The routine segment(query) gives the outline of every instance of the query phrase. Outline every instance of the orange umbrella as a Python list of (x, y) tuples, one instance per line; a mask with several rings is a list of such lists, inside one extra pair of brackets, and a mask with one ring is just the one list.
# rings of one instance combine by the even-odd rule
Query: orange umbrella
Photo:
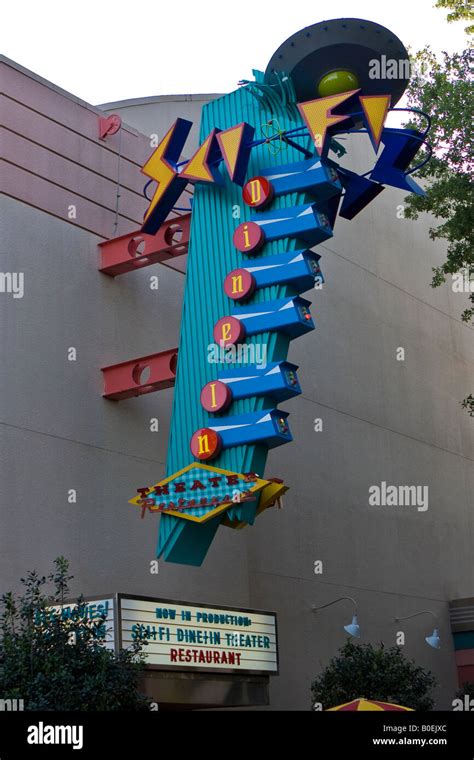
[(326, 711), (413, 711), (412, 708), (405, 707), (391, 703), (374, 700), (368, 700), (364, 698), (359, 698), (329, 709)]

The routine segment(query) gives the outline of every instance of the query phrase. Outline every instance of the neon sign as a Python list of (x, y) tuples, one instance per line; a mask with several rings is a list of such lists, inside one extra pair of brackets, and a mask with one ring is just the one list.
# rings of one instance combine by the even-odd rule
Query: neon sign
[[(296, 366), (287, 360), (290, 343), (317, 328), (310, 301), (301, 294), (324, 282), (319, 256), (312, 248), (332, 238), (337, 215), (352, 220), (388, 185), (422, 194), (408, 168), (428, 133), (387, 127), (385, 122), (408, 82), (372, 80), (368, 74), (370, 58), (388, 51), (408, 59), (407, 51), (396, 37), (377, 24), (347, 20), (321, 23), (296, 33), (277, 50), (265, 73), (254, 71), (255, 81), (242, 81), (237, 91), (208, 103), (202, 110), (200, 144), (190, 159), (181, 158), (192, 123), (178, 117), (143, 168), (144, 173), (156, 186), (141, 229), (148, 234), (157, 233), (188, 183), (194, 184), (189, 250), (166, 478), (131, 501), (159, 499), (148, 507), (161, 508), (158, 554), (169, 561), (200, 566), (219, 526), (240, 527), (252, 524), (265, 507), (276, 503), (276, 490), (287, 487), (262, 479), (269, 451), (293, 440), (286, 411), (279, 404), (302, 393)], [(217, 494), (210, 477), (203, 500), (175, 490), (186, 474), (211, 462), (214, 470), (236, 478), (248, 499), (233, 501), (225, 477)], [(377, 154), (373, 166), (360, 175), (337, 162), (346, 151), (334, 137), (343, 133), (360, 134), (371, 143)], [(265, 363), (239, 361), (242, 347), (265, 355)], [(232, 351), (232, 365), (225, 356), (210, 361), (210, 347), (218, 345), (223, 352)], [(262, 476), (249, 488), (241, 472), (258, 472)], [(173, 484), (175, 491), (162, 489)]]

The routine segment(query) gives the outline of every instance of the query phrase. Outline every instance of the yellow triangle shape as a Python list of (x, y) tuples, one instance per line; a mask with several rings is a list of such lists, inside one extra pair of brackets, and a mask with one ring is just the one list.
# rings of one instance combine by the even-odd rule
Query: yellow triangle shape
[(378, 148), (391, 101), (391, 95), (381, 95), (379, 96), (360, 96), (360, 101), (366, 117), (367, 123), (375, 148)]
[(184, 168), (180, 175), (182, 177), (190, 180), (214, 182), (214, 178), (211, 173), (207, 164), (207, 156), (211, 145), (211, 141), (214, 137), (214, 131), (212, 131), (205, 140)]
[(218, 136), (218, 141), (229, 175), (232, 181), (235, 172), (244, 130), (246, 124), (241, 124), (221, 132)]

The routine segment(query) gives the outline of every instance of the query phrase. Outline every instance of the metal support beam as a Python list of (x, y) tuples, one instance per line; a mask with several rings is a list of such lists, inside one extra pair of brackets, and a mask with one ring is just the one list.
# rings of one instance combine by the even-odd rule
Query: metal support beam
[(113, 277), (171, 259), (186, 254), (188, 250), (191, 213), (165, 221), (155, 235), (149, 235), (138, 231), (105, 241), (99, 244), (101, 259), (99, 270), (104, 273)]
[(178, 349), (176, 348), (167, 351), (150, 355), (102, 368), (104, 383), (104, 398), (117, 401), (153, 392), (174, 386), (175, 382)]

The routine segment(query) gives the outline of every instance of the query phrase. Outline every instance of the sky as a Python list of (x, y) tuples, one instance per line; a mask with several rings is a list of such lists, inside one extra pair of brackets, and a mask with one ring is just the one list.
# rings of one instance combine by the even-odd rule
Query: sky
[(195, 0), (177, 0), (168, 4), (160, 0), (141, 0), (106, 2), (98, 0), (15, 0), (6, 0), (2, 8), (0, 52), (18, 63), (75, 95), (95, 105), (125, 99), (157, 95), (199, 93), (225, 93), (234, 89), (240, 79), (252, 78), (252, 68), (264, 70), (273, 53), (294, 32), (327, 18), (354, 17), (365, 18), (386, 26), (400, 38), (404, 44), (416, 50), (429, 43), (435, 51), (463, 49), (465, 21), (447, 25), (444, 9), (433, 9), (435, 0), (334, 0), (327, 5), (309, 0)]

